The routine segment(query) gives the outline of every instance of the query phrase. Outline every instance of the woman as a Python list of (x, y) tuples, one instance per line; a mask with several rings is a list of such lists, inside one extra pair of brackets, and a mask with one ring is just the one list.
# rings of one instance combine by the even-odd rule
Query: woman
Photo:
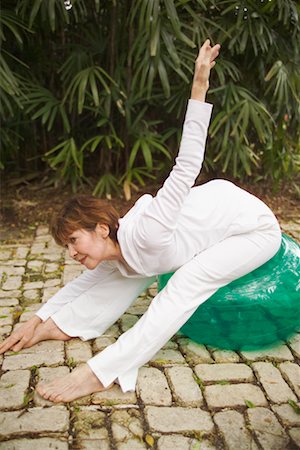
[(85, 340), (97, 337), (119, 318), (137, 296), (154, 281), (156, 274), (176, 271), (167, 285), (152, 301), (147, 311), (137, 323), (113, 344), (65, 377), (51, 383), (39, 384), (37, 390), (41, 396), (55, 402), (67, 402), (88, 394), (109, 388), (114, 382), (118, 382), (124, 392), (135, 388), (138, 371), (178, 330), (202, 303), (221, 287), (255, 269), (271, 258), (280, 247), (281, 237), (280, 229), (276, 219), (268, 207), (254, 196), (225, 180), (214, 180), (201, 186), (192, 188), (201, 168), (212, 105), (204, 102), (209, 85), (209, 75), (220, 49), (219, 45), (211, 46), (208, 39), (201, 48), (196, 63), (191, 95), (187, 110), (179, 153), (174, 167), (165, 183), (154, 198), (148, 194), (141, 197), (131, 210), (120, 221), (114, 209), (99, 210), (99, 200), (79, 197), (68, 202), (55, 221), (52, 230), (56, 241), (67, 246), (71, 257), (85, 265), (88, 270), (63, 288), (37, 312), (36, 316), (5, 340), (0, 348), (1, 354), (9, 349), (17, 351), (45, 339), (68, 339), (72, 336), (78, 336)]

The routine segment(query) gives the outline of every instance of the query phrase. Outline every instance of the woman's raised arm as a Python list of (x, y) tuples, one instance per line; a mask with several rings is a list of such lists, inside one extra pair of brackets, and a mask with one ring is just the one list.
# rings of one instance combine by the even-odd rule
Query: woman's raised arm
[[(210, 71), (215, 64), (215, 60), (219, 53), (220, 45), (211, 46), (209, 40), (206, 40), (199, 52), (195, 65), (195, 71), (192, 85), (191, 96), (187, 109), (179, 152), (172, 170), (169, 176), (155, 197), (147, 207), (139, 222), (135, 237), (137, 242), (148, 242), (149, 240), (155, 244), (157, 235), (159, 238), (159, 246), (164, 240), (164, 233), (166, 241), (172, 237), (170, 233), (176, 228), (177, 220), (183, 204), (201, 169), (203, 160), (208, 127), (212, 109), (212, 105), (205, 102), (206, 93), (209, 87), (209, 79)], [(149, 226), (149, 218), (151, 221), (151, 226)]]

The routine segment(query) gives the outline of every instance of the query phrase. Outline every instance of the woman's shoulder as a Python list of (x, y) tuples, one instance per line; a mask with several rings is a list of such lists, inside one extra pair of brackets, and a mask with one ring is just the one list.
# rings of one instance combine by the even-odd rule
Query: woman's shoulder
[(131, 220), (138, 215), (140, 215), (146, 207), (150, 204), (154, 197), (150, 194), (144, 194), (138, 199), (132, 207), (120, 220), (120, 222)]

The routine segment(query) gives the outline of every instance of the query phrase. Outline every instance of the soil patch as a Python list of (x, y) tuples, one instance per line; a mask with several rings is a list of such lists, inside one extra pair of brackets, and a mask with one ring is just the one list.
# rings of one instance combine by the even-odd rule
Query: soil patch
[[(1, 222), (0, 233), (1, 231), (0, 239), (3, 241), (25, 241), (32, 238), (37, 225), (42, 224), (48, 224), (52, 215), (59, 209), (66, 199), (74, 194), (69, 187), (59, 188), (49, 187), (37, 182), (33, 182), (16, 186), (12, 186), (11, 182), (4, 183), (1, 191), (0, 202), (0, 218)], [(253, 184), (238, 184), (261, 199), (274, 211), (279, 220), (287, 221), (292, 220), (300, 220), (300, 201), (292, 187), (288, 185), (281, 186), (278, 192), (273, 191), (269, 184), (265, 183)], [(134, 194), (130, 201), (125, 201), (124, 196), (116, 197), (111, 200), (112, 204), (120, 211), (121, 216), (125, 214), (140, 196), (145, 192), (153, 194), (157, 191), (158, 186), (153, 185), (149, 185), (139, 192)], [(90, 186), (85, 186), (80, 189), (80, 193), (90, 194), (91, 190)]]

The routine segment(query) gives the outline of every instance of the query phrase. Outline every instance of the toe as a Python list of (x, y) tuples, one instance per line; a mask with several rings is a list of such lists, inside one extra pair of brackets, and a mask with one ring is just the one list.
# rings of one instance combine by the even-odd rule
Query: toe
[(40, 396), (47, 400), (48, 400), (51, 394), (51, 390), (50, 392), (46, 385), (38, 385), (36, 388), (37, 391)]
[(45, 391), (44, 390), (43, 385), (39, 384), (36, 386), (36, 392), (37, 390), (38, 394), (42, 396), (43, 395)]
[(58, 402), (56, 401), (57, 395), (54, 393), (53, 393), (49, 395), (49, 400), (52, 402)]

